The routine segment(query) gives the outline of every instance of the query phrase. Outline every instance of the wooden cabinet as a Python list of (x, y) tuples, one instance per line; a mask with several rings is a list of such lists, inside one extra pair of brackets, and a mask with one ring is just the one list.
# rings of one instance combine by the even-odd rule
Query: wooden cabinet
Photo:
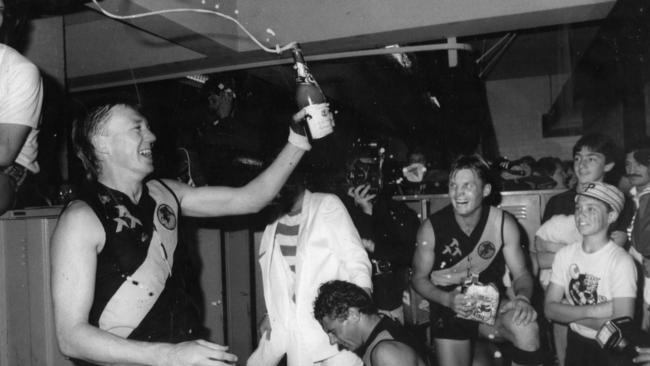
[(60, 208), (37, 209), (11, 211), (0, 217), (0, 366), (70, 366), (73, 364), (59, 352), (54, 332), (53, 314), (50, 287), (49, 239), (54, 228)]

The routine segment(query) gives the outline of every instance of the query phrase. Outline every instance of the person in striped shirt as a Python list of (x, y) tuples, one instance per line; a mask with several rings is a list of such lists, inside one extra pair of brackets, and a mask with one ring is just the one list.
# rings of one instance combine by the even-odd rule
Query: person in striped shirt
[(371, 265), (358, 233), (341, 200), (335, 194), (315, 193), (308, 190), (305, 176), (297, 170), (289, 179), (281, 191), (276, 202), (279, 211), (274, 222), (267, 226), (262, 238), (258, 257), (261, 269), (265, 305), (268, 312), (260, 324), (260, 343), (246, 364), (250, 366), (277, 365), (286, 354), (288, 366), (322, 365), (327, 366), (362, 366), (362, 361), (350, 351), (342, 350), (330, 343), (327, 335), (314, 317), (313, 306), (320, 285), (331, 280), (342, 280), (351, 282), (371, 293)]

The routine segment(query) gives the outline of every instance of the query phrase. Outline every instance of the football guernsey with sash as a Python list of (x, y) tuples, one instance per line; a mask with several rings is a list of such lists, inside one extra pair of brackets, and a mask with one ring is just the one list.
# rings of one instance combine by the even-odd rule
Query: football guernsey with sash
[[(495, 286), (501, 295), (505, 294), (505, 287), (503, 283), (503, 277), (505, 273), (505, 260), (502, 253), (503, 241), (504, 210), (484, 204), (478, 223), (472, 232), (468, 235), (460, 228), (454, 216), (453, 207), (449, 205), (429, 217), (435, 235), (434, 261), (433, 270), (430, 275), (431, 282), (445, 291), (451, 291), (469, 283), (477, 278), (480, 283)], [(444, 306), (431, 302), (432, 330), (434, 338), (467, 339), (477, 337), (478, 322), (457, 318), (454, 311)]]
[(184, 275), (187, 261), (186, 247), (178, 245), (179, 203), (177, 197), (162, 181), (152, 180), (144, 184), (140, 202), (134, 203), (124, 194), (98, 183), (93, 188), (83, 199), (92, 208), (103, 225), (107, 240), (97, 258), (95, 293), (88, 321), (99, 328), (124, 338), (149, 341), (178, 342), (199, 337), (200, 325), (198, 310), (186, 292)]
[(363, 360), (365, 366), (373, 366), (372, 361), (373, 352), (378, 344), (384, 341), (394, 341), (402, 343), (413, 349), (420, 359), (420, 364), (425, 365), (423, 360), (427, 359), (427, 350), (423, 343), (416, 337), (405, 329), (402, 325), (391, 319), (382, 316), (381, 320), (375, 327), (370, 334), (363, 345), (354, 352)]

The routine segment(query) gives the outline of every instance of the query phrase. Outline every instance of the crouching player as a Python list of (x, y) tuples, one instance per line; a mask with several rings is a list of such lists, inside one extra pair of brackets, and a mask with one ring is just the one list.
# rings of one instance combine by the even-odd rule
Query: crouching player
[(361, 358), (366, 366), (425, 366), (426, 352), (425, 346), (411, 334), (406, 331), (401, 324), (384, 315), (380, 315), (369, 294), (357, 285), (345, 281), (333, 280), (320, 286), (318, 295), (314, 303), (314, 315), (328, 335), (331, 343), (355, 352)]

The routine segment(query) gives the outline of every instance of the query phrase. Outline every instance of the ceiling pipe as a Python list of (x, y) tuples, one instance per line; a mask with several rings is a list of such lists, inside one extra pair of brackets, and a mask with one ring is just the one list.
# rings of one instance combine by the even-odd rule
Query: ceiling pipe
[(496, 63), (511, 44), (513, 42), (517, 35), (516, 33), (509, 33), (507, 41), (505, 43), (498, 51), (487, 63), (482, 69), (479, 73), (478, 78), (482, 78), (488, 74), (492, 69)]
[(478, 64), (483, 61), (483, 59), (487, 57), (491, 54), (507, 39), (511, 36), (511, 33), (508, 33), (502, 37), (496, 42), (486, 51), (474, 61)]
[[(75, 87), (70, 87), (70, 92), (77, 92), (129, 85), (133, 83), (141, 83), (165, 80), (176, 78), (184, 78), (190, 74), (207, 74), (255, 68), (274, 66), (293, 63), (293, 58), (285, 58), (273, 60), (263, 61), (203, 69), (146, 77), (138, 77), (134, 76), (133, 79), (102, 83), (96, 84), (91, 86)], [(319, 61), (381, 55), (396, 53), (404, 53), (447, 50), (454, 50), (473, 51), (472, 45), (461, 43), (440, 43), (438, 44), (432, 44), (412, 46), (404, 46), (366, 50), (361, 50), (305, 56), (305, 61)]]

